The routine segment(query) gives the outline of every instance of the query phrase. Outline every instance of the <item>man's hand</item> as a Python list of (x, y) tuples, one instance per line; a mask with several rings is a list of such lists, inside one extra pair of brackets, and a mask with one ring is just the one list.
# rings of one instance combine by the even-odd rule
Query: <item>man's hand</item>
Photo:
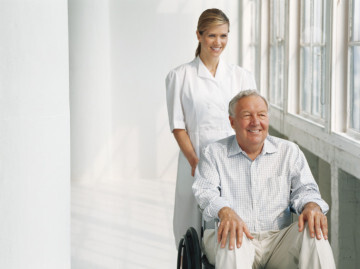
[(225, 247), (226, 241), (230, 232), (229, 250), (235, 249), (234, 248), (236, 238), (236, 242), (237, 248), (241, 247), (243, 236), (243, 232), (249, 239), (253, 239), (253, 237), (249, 231), (245, 223), (232, 209), (228, 207), (224, 207), (219, 211), (218, 215), (220, 219), (220, 224), (218, 230), (217, 238), (218, 242), (221, 242), (221, 248)]
[(305, 205), (305, 206), (298, 220), (299, 232), (303, 232), (305, 225), (306, 220), (308, 223), (310, 234), (311, 237), (314, 238), (316, 232), (316, 237), (319, 241), (321, 238), (321, 230), (326, 241), (328, 238), (328, 231), (327, 218), (323, 213), (320, 207), (320, 206), (315, 203), (311, 202), (310, 202)]

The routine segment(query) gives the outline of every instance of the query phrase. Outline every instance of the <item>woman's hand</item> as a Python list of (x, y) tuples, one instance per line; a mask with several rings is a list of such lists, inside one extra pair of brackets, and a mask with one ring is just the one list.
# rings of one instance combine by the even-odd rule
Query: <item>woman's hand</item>
[(196, 168), (199, 161), (199, 160), (196, 155), (190, 160), (188, 160), (191, 167), (192, 169), (191, 174), (194, 178)]
[(197, 165), (199, 160), (194, 149), (190, 139), (185, 129), (174, 129), (173, 132), (175, 138), (181, 150), (185, 156), (189, 163), (191, 167), (191, 175), (194, 176)]

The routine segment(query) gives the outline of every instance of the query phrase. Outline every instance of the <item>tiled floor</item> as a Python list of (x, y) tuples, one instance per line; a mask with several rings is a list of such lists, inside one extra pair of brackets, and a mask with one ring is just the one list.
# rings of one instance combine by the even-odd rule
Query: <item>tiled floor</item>
[(141, 269), (167, 269), (176, 268), (176, 253), (172, 230), (172, 218), (175, 182), (146, 179), (142, 180), (124, 180), (117, 182), (72, 183), (72, 225), (72, 256), (72, 269)]

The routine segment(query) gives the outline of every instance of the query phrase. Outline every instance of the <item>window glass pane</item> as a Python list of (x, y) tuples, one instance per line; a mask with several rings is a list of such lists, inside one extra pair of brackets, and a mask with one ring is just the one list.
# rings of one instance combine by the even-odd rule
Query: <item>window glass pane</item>
[(322, 109), (321, 108), (322, 104), (324, 103), (323, 99), (324, 95), (324, 78), (323, 80), (324, 74), (324, 68), (325, 62), (324, 64), (325, 57), (323, 57), (325, 53), (324, 52), (324, 48), (319, 46), (313, 48), (313, 79), (312, 87), (313, 85), (312, 96), (312, 107), (311, 114), (315, 116), (320, 117), (322, 118), (324, 114)]
[(283, 107), (283, 99), (284, 79), (284, 60), (285, 55), (284, 51), (284, 47), (283, 42), (282, 44), (278, 46), (278, 86), (276, 92), (276, 100), (275, 104), (279, 106), (279, 107)]
[(271, 33), (270, 48), (270, 94), (270, 103), (275, 105), (279, 107), (283, 107), (283, 99), (284, 77), (284, 68), (285, 52), (284, 54), (285, 26), (286, 21), (285, 14), (285, 0), (272, 0), (270, 9), (271, 13), (270, 16), (271, 20), (270, 29)]
[(360, 0), (352, 0), (352, 26), (351, 37), (351, 41), (360, 41), (360, 4)]
[(301, 38), (301, 43), (309, 43), (311, 40), (311, 19), (310, 21), (311, 8), (310, 1), (301, 1), (301, 12), (302, 10), (301, 27), (302, 31)]
[(254, 44), (258, 42), (258, 4), (258, 0), (252, 0), (254, 1), (250, 1), (251, 18), (251, 42)]
[(308, 114), (319, 119), (323, 119), (325, 115), (325, 83), (324, 79), (325, 75), (325, 65), (326, 61), (325, 54), (326, 37), (325, 33), (326, 25), (326, 9), (325, 2), (323, 1), (304, 0), (302, 2), (301, 17), (302, 25), (301, 40), (304, 41), (300, 43), (301, 51), (301, 66), (300, 70), (301, 88), (301, 103), (300, 107), (303, 114)]
[(276, 48), (275, 46), (271, 46), (270, 51), (270, 90), (270, 100), (269, 98), (270, 103), (274, 103), (275, 99), (276, 80)]
[(325, 29), (325, 16), (324, 12), (325, 10), (323, 5), (324, 5), (323, 1), (313, 1), (314, 5), (313, 16), (313, 25), (312, 29), (313, 33), (313, 42), (317, 43), (321, 43), (325, 42), (325, 33), (324, 35)]
[(277, 22), (278, 32), (278, 36), (283, 39), (284, 39), (285, 35), (285, 1), (283, 0), (278, 0), (278, 12), (277, 16), (278, 24)]
[(350, 119), (350, 128), (360, 132), (360, 46), (355, 46), (350, 48), (350, 58), (351, 64), (353, 68), (350, 72), (350, 114), (351, 112)]
[(248, 67), (250, 71), (254, 74), (257, 85), (260, 87), (259, 82), (259, 75), (260, 71), (259, 60), (259, 39), (260, 41), (259, 32), (259, 0), (250, 0), (249, 3), (249, 12), (251, 12), (251, 20), (248, 24), (250, 27), (250, 40), (249, 49), (248, 47), (247, 54), (251, 57), (247, 57), (248, 59)]
[(302, 76), (301, 85), (301, 110), (306, 112), (310, 114), (311, 112), (311, 75), (312, 67), (311, 69), (312, 64), (311, 59), (312, 61), (311, 54), (311, 48), (307, 47), (303, 47), (301, 50), (301, 58), (302, 62), (301, 69), (301, 78)]
[(272, 0), (270, 3), (270, 37), (270, 42), (272, 43), (276, 41), (276, 19), (275, 19), (277, 15), (276, 10), (276, 0)]
[[(250, 56), (249, 63), (249, 67), (252, 67), (248, 69), (254, 74), (256, 80), (257, 77), (257, 60), (257, 50), (256, 46), (252, 45), (249, 48), (248, 53)], [(256, 82), (258, 87), (259, 87), (257, 79)]]

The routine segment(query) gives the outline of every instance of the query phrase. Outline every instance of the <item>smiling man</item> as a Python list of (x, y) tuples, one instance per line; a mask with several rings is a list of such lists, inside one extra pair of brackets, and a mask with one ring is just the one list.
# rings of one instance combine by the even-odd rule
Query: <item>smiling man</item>
[[(327, 219), (325, 215), (329, 208), (325, 201), (321, 199), (318, 187), (312, 175), (304, 155), (295, 143), (268, 135), (269, 117), (267, 100), (254, 90), (239, 92), (229, 103), (229, 117), (231, 125), (237, 134), (211, 144), (203, 149), (195, 176), (193, 187), (194, 194), (203, 212), (204, 220), (220, 219), (217, 236), (214, 230), (206, 230), (203, 237), (206, 256), (218, 268), (336, 268), (328, 237)], [(300, 216), (298, 222), (291, 224), (291, 210)]]

